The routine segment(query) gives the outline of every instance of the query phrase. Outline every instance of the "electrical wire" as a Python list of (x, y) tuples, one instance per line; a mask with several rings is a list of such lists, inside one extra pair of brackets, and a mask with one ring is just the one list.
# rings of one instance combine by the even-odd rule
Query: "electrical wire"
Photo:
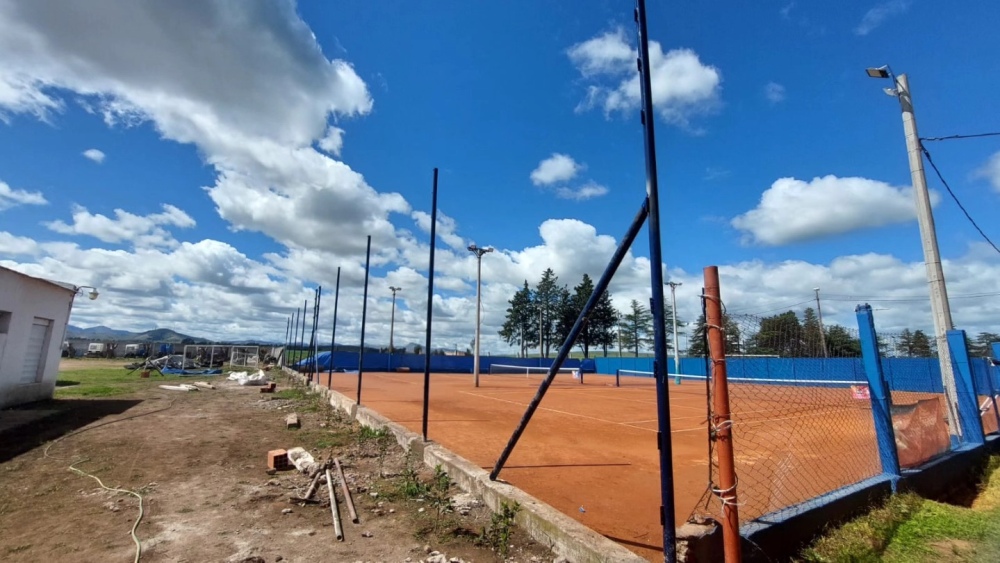
[(992, 132), (988, 133), (975, 134), (963, 135), (955, 135), (940, 137), (936, 137), (920, 138), (920, 141), (939, 141), (959, 139), (978, 138), (996, 136), (1000, 136), (1000, 132)]
[(788, 310), (794, 307), (808, 303), (813, 303), (814, 299), (810, 299), (799, 302), (788, 305), (781, 306), (766, 310), (761, 311), (749, 312), (745, 308), (744, 310), (732, 311), (728, 314), (755, 315), (759, 315), (771, 312), (784, 310)]
[(1000, 255), (1000, 248), (988, 237), (971, 216), (951, 189), (934, 162), (928, 150), (921, 145), (921, 149), (924, 155), (941, 182), (966, 217), (979, 233), (993, 248)]
[[(97, 477), (74, 466), (86, 462), (90, 458), (85, 458), (72, 462), (68, 468), (79, 475), (89, 477), (97, 481), (102, 488), (110, 491), (132, 495), (139, 499), (139, 513), (131, 529), (130, 534), (136, 546), (136, 551), (133, 563), (138, 563), (141, 556), (141, 543), (136, 533), (138, 527), (144, 515), (143, 496), (139, 492), (118, 488), (108, 487)], [(103, 422), (77, 430), (62, 436), (49, 443), (43, 451), (43, 458), (50, 458), (49, 452), (52, 447), (64, 440), (78, 434), (108, 425), (168, 410), (174, 405), (175, 399), (171, 399), (169, 404), (165, 407)]]

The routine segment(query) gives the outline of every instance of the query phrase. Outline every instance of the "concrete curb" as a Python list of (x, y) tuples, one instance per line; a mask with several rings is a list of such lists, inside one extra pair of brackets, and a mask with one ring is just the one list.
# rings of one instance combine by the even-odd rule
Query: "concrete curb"
[[(500, 481), (491, 481), (487, 471), (434, 442), (425, 443), (420, 435), (390, 420), (379, 413), (366, 407), (357, 405), (353, 399), (313, 383), (310, 388), (327, 396), (331, 406), (344, 412), (363, 426), (390, 430), (402, 448), (422, 456), (425, 465), (432, 468), (440, 465), (461, 489), (480, 498), (492, 511), (499, 511), (502, 503), (512, 504), (516, 501), (521, 507), (515, 522), (536, 541), (573, 563), (639, 563), (647, 560), (560, 512), (556, 509), (511, 485)], [(305, 384), (306, 377), (284, 367), (284, 374), (294, 376)]]

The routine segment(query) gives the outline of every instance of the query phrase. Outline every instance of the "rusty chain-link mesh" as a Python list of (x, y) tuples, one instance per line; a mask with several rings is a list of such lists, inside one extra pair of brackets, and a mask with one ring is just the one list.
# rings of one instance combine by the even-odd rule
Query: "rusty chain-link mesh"
[[(819, 319), (810, 310), (797, 314), (792, 311), (768, 317), (745, 315), (724, 315), (723, 333), (726, 345), (727, 368), (740, 520), (746, 522), (775, 511), (792, 507), (821, 495), (881, 473), (871, 408), (857, 330), (829, 324), (821, 334)], [(710, 489), (696, 511), (716, 516), (722, 511), (717, 498), (717, 451), (711, 450)]]

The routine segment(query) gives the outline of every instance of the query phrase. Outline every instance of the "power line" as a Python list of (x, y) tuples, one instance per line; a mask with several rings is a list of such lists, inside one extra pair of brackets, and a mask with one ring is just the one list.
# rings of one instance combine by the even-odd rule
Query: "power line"
[(749, 312), (745, 309), (741, 311), (729, 311), (728, 314), (754, 315), (758, 315), (771, 312), (783, 310), (789, 310), (793, 307), (808, 303), (812, 303), (814, 301), (811, 299), (804, 301), (774, 308), (762, 311)]
[(921, 149), (935, 173), (955, 202), (965, 215), (966, 217), (979, 233), (993, 248), (1000, 255), (1000, 249), (983, 231), (971, 216), (959, 200), (943, 177), (941, 173), (933, 161), (929, 151), (921, 145)]
[(940, 137), (936, 137), (920, 138), (920, 141), (938, 141), (958, 139), (976, 138), (996, 136), (1000, 136), (1000, 132), (989, 132), (991, 133), (986, 133), (963, 135), (955, 135)]

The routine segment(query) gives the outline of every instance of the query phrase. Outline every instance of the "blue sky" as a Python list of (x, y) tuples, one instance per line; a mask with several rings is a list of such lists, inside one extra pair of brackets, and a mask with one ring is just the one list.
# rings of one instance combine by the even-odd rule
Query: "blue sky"
[[(73, 323), (139, 330), (162, 326), (210, 337), (280, 337), (287, 314), (319, 284), (332, 291), (337, 266), (343, 267), (340, 335), (358, 341), (365, 235), (374, 235), (367, 342), (388, 341), (389, 285), (403, 286), (397, 310), (396, 342), (422, 342), (432, 168), (441, 169), (435, 344), (466, 347), (474, 329), (475, 259), (463, 248), (471, 242), (498, 248), (483, 261), (485, 351), (506, 350), (495, 335), (511, 292), (550, 266), (571, 287), (584, 272), (598, 276), (644, 195), (644, 164), (634, 85), (635, 30), (630, 2), (206, 2), (194, 5), (165, 2), (32, 3), (0, 1), (0, 264), (28, 273), (101, 288), (102, 299), (75, 305)], [(825, 3), (807, 2), (649, 3), (665, 259), (670, 278), (684, 282), (677, 295), (682, 319), (697, 317), (701, 268), (714, 263), (722, 268), (724, 297), (731, 310), (764, 311), (809, 299), (817, 285), (830, 297), (823, 316), (851, 327), (857, 298), (882, 303), (877, 322), (887, 331), (931, 326), (898, 102), (880, 91), (892, 83), (866, 78), (864, 67), (886, 64), (909, 76), (922, 136), (1000, 131), (994, 108), (1000, 12), (987, 0), (944, 5), (902, 0)], [(956, 326), (997, 332), (1000, 263), (931, 174), (935, 215)], [(955, 192), (990, 236), (1000, 238), (991, 221), (1000, 195), (1000, 137), (927, 144)], [(611, 288), (617, 305), (649, 297), (648, 241), (644, 233)], [(322, 321), (328, 327), (333, 301), (328, 295)]]

